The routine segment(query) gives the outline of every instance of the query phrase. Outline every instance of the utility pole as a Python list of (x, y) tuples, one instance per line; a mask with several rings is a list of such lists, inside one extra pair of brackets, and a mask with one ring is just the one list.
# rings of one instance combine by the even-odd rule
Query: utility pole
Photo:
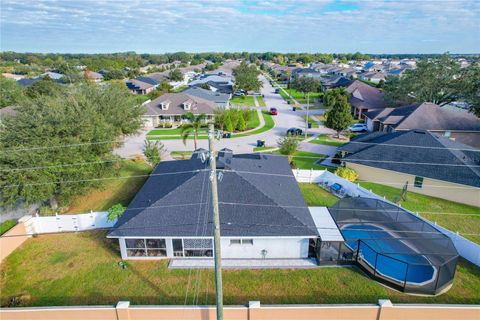
[(307, 92), (307, 109), (306, 113), (305, 128), (305, 140), (308, 136), (308, 131), (309, 115), (309, 92)]
[(214, 145), (215, 133), (213, 124), (209, 124), (209, 131), (208, 135), (209, 143), (209, 154), (211, 189), (213, 214), (214, 228), (214, 250), (215, 272), (216, 296), (216, 320), (223, 320), (223, 297), (222, 282), (221, 259), (221, 246), (220, 223), (218, 200), (217, 180), (215, 146)]

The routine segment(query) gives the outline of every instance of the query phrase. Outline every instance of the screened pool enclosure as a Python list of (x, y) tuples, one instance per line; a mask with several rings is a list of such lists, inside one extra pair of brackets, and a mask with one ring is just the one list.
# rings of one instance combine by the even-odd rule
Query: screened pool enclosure
[(346, 241), (340, 245), (340, 251), (343, 247), (343, 256), (339, 251), (338, 260), (353, 260), (365, 271), (375, 279), (402, 291), (410, 293), (429, 294), (438, 294), (452, 283), (458, 258), (458, 254), (451, 239), (423, 220), (401, 208), (381, 200), (366, 198), (344, 198), (328, 209)]

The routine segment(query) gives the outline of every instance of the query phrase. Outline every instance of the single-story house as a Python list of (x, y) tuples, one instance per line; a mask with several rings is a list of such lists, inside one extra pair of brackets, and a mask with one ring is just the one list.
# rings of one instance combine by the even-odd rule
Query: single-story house
[(143, 105), (145, 109), (144, 119), (145, 127), (158, 127), (161, 123), (180, 124), (186, 120), (181, 119), (183, 115), (189, 112), (196, 114), (207, 114), (206, 122), (213, 120), (215, 112), (216, 106), (214, 102), (191, 95), (183, 93), (167, 93)]
[(160, 82), (152, 78), (143, 76), (141, 76), (134, 79), (126, 80), (126, 84), (129, 90), (130, 90), (135, 94), (147, 94), (151, 92), (157, 88), (159, 86)]
[(217, 92), (227, 94), (232, 94), (233, 90), (234, 82), (230, 76), (215, 74), (204, 74), (187, 84), (190, 86), (200, 86), (204, 84), (208, 84), (211, 90)]
[(348, 86), (347, 86), (346, 90), (350, 95), (349, 99), (352, 109), (352, 113), (356, 119), (360, 119), (364, 118), (363, 114), (368, 111), (382, 109), (386, 108), (386, 104), (384, 98), (384, 92), (377, 88), (369, 85), (359, 80), (355, 80)]
[(64, 75), (59, 73), (49, 71), (44, 73), (39, 76), (31, 78), (24, 78), (17, 80), (17, 84), (23, 87), (27, 87), (32, 85), (37, 82), (47, 77), (54, 81), (58, 83), (64, 83), (63, 80)]
[(100, 82), (103, 81), (103, 76), (101, 73), (88, 70), (86, 71), (84, 71), (84, 77), (89, 80), (96, 82)]
[(322, 73), (319, 72), (314, 69), (308, 68), (297, 68), (293, 70), (291, 76), (292, 81), (301, 77), (308, 77), (313, 78), (318, 80), (322, 77)]
[(201, 98), (205, 100), (211, 101), (215, 103), (217, 107), (222, 108), (228, 108), (229, 106), (229, 101), (231, 97), (231, 95), (229, 94), (225, 94), (220, 92), (216, 92), (199, 87), (195, 86), (192, 86), (182, 91), (182, 93), (190, 95)]
[(369, 131), (381, 131), (388, 132), (403, 131), (417, 129), (427, 130), (437, 135), (441, 135), (462, 143), (478, 148), (480, 148), (480, 119), (471, 113), (465, 112), (455, 112), (447, 108), (441, 107), (433, 103), (424, 102), (402, 107), (380, 109), (374, 110), (364, 113), (367, 126)]
[(359, 179), (387, 185), (400, 189), (407, 185), (409, 191), (480, 207), (480, 154), (479, 150), (444, 137), (439, 137), (426, 130), (410, 130), (389, 133), (381, 132), (375, 132), (358, 136), (338, 149), (342, 154), (342, 162), (345, 166), (354, 170), (358, 173)]
[(334, 75), (332, 76), (324, 76), (319, 79), (321, 83), (321, 87), (322, 91), (323, 91), (340, 87), (348, 87), (352, 82), (353, 81), (345, 77), (340, 75)]
[[(231, 150), (223, 149), (218, 153), (217, 168), (220, 175), (218, 193), (220, 219), (222, 259), (297, 259), (315, 257), (315, 242), (319, 236), (319, 232), (302, 195), (287, 159), (277, 155), (253, 154), (243, 154), (233, 155)], [(209, 166), (197, 152), (190, 160), (161, 162), (139, 191), (107, 237), (118, 239), (122, 258), (127, 259), (193, 258), (213, 256), (213, 222), (211, 202)]]
[(381, 72), (373, 71), (372, 72), (368, 72), (359, 74), (358, 77), (359, 79), (369, 81), (375, 83), (380, 83), (380, 81), (384, 81), (386, 80), (386, 76), (385, 73)]

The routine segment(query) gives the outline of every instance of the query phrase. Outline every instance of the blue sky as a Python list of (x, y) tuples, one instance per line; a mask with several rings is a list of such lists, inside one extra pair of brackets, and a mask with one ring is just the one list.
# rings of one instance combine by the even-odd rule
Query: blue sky
[(344, 52), (389, 53), (480, 53), (480, 0), (286, 0), (272, 1), (235, 0), (8, 0), (0, 0), (0, 49), (27, 52), (76, 52), (89, 53), (135, 51), (141, 53), (156, 53), (180, 51), (197, 52), (213, 51)]

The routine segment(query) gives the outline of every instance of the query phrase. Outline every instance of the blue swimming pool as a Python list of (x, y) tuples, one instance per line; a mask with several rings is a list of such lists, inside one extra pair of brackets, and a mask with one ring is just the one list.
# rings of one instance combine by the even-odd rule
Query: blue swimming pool
[(399, 283), (407, 282), (413, 284), (421, 284), (435, 279), (436, 274), (434, 268), (426, 257), (417, 253), (405, 243), (397, 239), (391, 234), (378, 227), (371, 225), (346, 225), (341, 230), (348, 246), (353, 250), (359, 252), (359, 263), (363, 262), (369, 266), (372, 270), (376, 270), (376, 274)]

